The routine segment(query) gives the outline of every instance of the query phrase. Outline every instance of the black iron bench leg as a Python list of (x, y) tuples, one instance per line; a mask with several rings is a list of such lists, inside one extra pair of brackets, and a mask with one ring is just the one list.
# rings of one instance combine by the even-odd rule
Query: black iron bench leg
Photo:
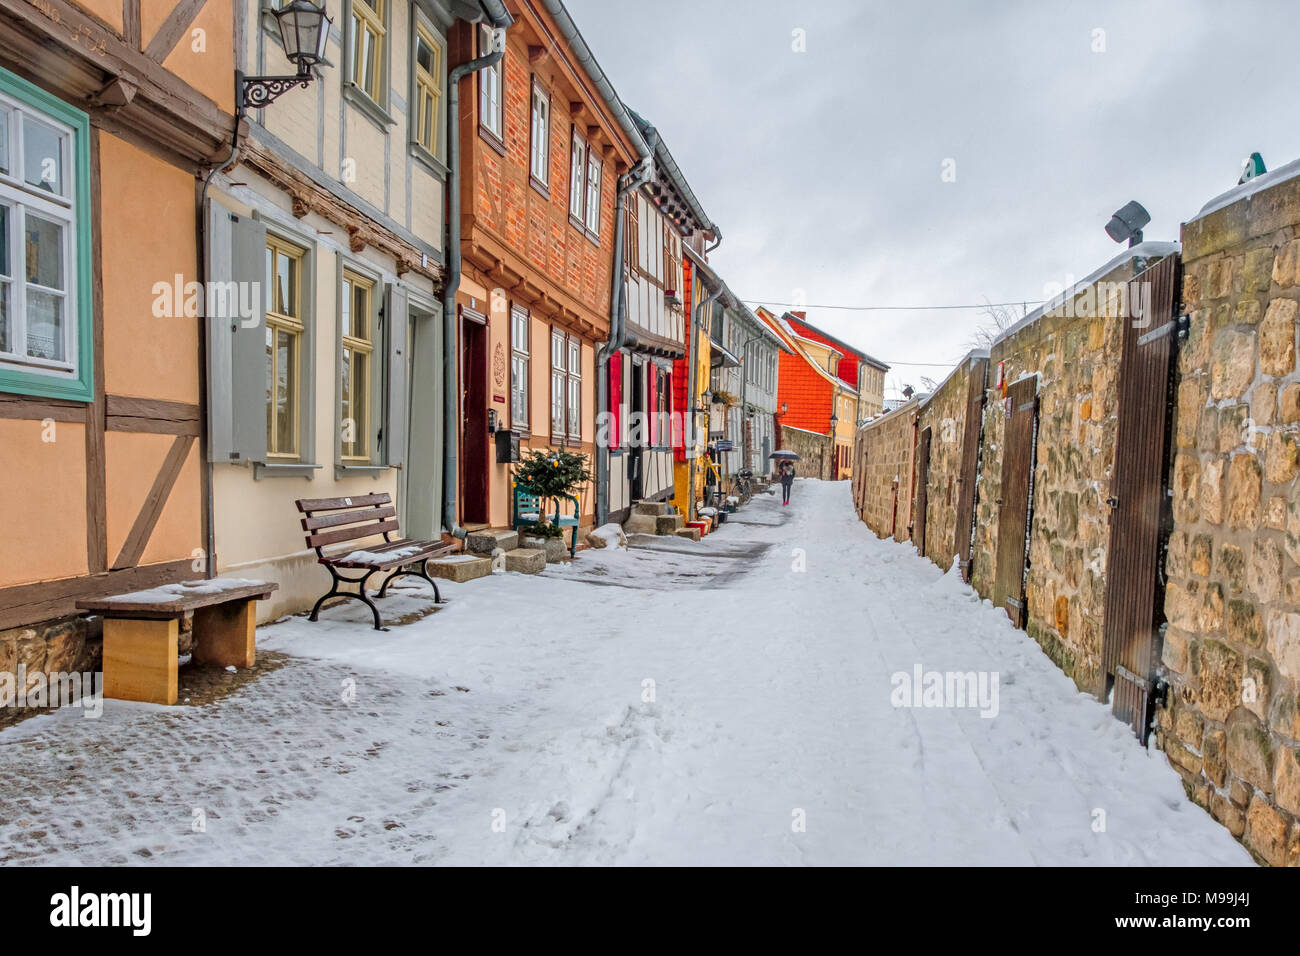
[[(366, 582), (375, 572), (369, 571), (360, 579), (342, 578), (332, 566), (326, 565), (332, 576), (331, 589), (316, 602), (309, 617), (309, 621), (316, 622), (321, 608), (326, 601), (335, 596), (362, 601), (371, 609), (374, 621), (374, 629), (384, 631), (389, 630), (382, 625), (382, 618), (379, 610), (372, 600), (366, 593)], [(358, 586), (358, 593), (354, 593), (338, 590), (341, 583), (354, 584)]]
[(418, 570), (408, 567), (395, 569), (384, 581), (378, 594), (381, 599), (386, 597), (386, 591), (389, 583), (399, 576), (414, 576), (426, 580), (433, 588), (435, 595), (435, 603), (439, 604), (446, 603), (441, 597), (437, 582), (427, 573), (427, 563), (429, 559), (423, 559)]

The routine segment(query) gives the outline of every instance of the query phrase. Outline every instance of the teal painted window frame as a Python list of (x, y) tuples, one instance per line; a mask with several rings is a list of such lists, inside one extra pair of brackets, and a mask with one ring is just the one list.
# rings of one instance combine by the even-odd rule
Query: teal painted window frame
[(0, 367), (0, 392), (92, 403), (94, 399), (92, 237), (90, 198), (90, 119), (88, 115), (11, 72), (0, 68), (0, 91), (73, 129), (72, 159), (73, 164), (76, 270), (75, 319), (78, 323), (76, 377), (57, 377), (53, 375)]

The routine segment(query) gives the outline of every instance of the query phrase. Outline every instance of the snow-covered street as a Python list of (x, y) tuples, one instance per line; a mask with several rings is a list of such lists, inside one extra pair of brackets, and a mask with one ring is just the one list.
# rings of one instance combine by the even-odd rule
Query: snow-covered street
[[(588, 551), (540, 576), (498, 575), (443, 590), (452, 603), (428, 615), (428, 592), (411, 588), (386, 601), (386, 614), (409, 610), (413, 622), (376, 634), (356, 602), (329, 610), (316, 625), (299, 616), (258, 630), (259, 652), (284, 654), (285, 662), (226, 698), (200, 706), (165, 707), (109, 701), (98, 721), (71, 707), (0, 732), (0, 861), (33, 863), (328, 864), (1251, 864), (1247, 851), (1189, 800), (1162, 753), (1143, 751), (1103, 705), (1079, 692), (1022, 631), (906, 546), (878, 540), (854, 517), (848, 484), (798, 480), (789, 509), (764, 494), (703, 542), (652, 538), (650, 549)], [(901, 706), (890, 676), (919, 669), (997, 676), (996, 709)]]

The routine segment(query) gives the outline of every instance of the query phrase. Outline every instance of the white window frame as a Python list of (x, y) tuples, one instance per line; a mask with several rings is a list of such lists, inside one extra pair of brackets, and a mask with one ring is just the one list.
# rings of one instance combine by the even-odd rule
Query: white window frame
[[(479, 121), (480, 127), (504, 144), (504, 56), (492, 66), (479, 71)], [(495, 31), (489, 25), (480, 25), (478, 34), (479, 42), (479, 56), (484, 56), (493, 49)]]
[(518, 430), (529, 430), (529, 389), (531, 356), (530, 349), (530, 333), (531, 317), (529, 311), (518, 306), (511, 306), (511, 428)]
[[(80, 313), (78, 297), (78, 227), (88, 229), (89, 223), (79, 223), (76, 168), (73, 146), (76, 131), (66, 124), (16, 98), (0, 93), (0, 122), (5, 125), (10, 172), (0, 175), (0, 202), (8, 208), (6, 241), (10, 255), (9, 274), (0, 279), (0, 285), (8, 289), (10, 351), (0, 352), (0, 369), (43, 374), (53, 379), (75, 379), (79, 376)], [(59, 226), (61, 267), (64, 289), (55, 289), (27, 282), (25, 223), (29, 214)], [(27, 184), (24, 179), (25, 151), (24, 117), (54, 132), (58, 136), (60, 172), (63, 192), (56, 195)], [(28, 355), (29, 335), (27, 301), (29, 284), (40, 293), (53, 294), (62, 300), (62, 360)]]
[(569, 216), (585, 229), (586, 177), (587, 145), (574, 127), (571, 138), (569, 205)]
[(586, 196), (584, 226), (594, 239), (599, 239), (601, 223), (601, 195), (603, 183), (603, 161), (589, 146), (587, 152), (586, 181)]
[(551, 113), (551, 96), (534, 76), (532, 80), (532, 87), (530, 113), (530, 178), (538, 184), (549, 189), (550, 175)]

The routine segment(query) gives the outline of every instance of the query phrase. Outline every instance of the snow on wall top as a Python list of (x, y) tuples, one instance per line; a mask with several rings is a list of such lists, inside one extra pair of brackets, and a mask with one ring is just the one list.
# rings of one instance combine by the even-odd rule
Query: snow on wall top
[(1206, 203), (1197, 214), (1189, 222), (1195, 222), (1215, 212), (1264, 190), (1296, 177), (1300, 175), (1300, 158), (1285, 165), (1235, 186)]
[(957, 362), (949, 372), (922, 401), (922, 408), (939, 394), (947, 383), (960, 371), (969, 367), (972, 362), (977, 359), (986, 359), (990, 357), (989, 350), (981, 348), (975, 348), (970, 351)]
[(1132, 247), (1128, 247), (1105, 264), (1060, 294), (1045, 302), (1018, 322), (1004, 330), (994, 339), (993, 346), (998, 344), (1039, 320), (1047, 313), (1058, 308), (1130, 259), (1169, 255), (1180, 251), (1179, 242), (1144, 241)]

